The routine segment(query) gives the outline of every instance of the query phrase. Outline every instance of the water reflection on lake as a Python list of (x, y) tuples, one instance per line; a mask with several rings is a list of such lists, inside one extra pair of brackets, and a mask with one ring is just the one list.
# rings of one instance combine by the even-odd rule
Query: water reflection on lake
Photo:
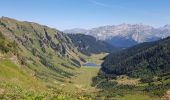
[(99, 67), (101, 66), (91, 62), (86, 62), (88, 63), (83, 64), (83, 66), (95, 67)]

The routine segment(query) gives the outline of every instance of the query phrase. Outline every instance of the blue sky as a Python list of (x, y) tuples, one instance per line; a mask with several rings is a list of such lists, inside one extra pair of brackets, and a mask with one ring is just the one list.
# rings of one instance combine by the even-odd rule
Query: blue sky
[(141, 23), (158, 27), (162, 26), (166, 24), (170, 24), (170, 0), (1, 0), (0, 3), (0, 16), (4, 16), (26, 21), (31, 21), (50, 26), (61, 30), (65, 29), (76, 28), (91, 28), (104, 25), (115, 25), (123, 23), (136, 24)]

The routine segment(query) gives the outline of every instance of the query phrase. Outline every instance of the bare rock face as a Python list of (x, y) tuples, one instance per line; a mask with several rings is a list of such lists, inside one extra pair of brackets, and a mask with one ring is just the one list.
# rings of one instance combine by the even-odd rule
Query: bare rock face
[(24, 22), (18, 21), (14, 19), (11, 19), (6, 17), (2, 17), (0, 20), (0, 31), (10, 40), (11, 40), (15, 41), (23, 46), (29, 50), (33, 50), (31, 49), (35, 47), (36, 44), (36, 48), (39, 47), (41, 48), (43, 52), (44, 52), (48, 51), (46, 49), (50, 48), (51, 49), (57, 53), (63, 56), (68, 54), (69, 51), (73, 51), (71, 50), (74, 49), (73, 45), (70, 39), (62, 32), (52, 28), (50, 28), (46, 26), (37, 24), (38, 23), (28, 22)]
[[(104, 40), (113, 45), (119, 47), (129, 47), (134, 45), (137, 44), (145, 42), (149, 42), (164, 38), (170, 36), (170, 25), (165, 25), (164, 27), (156, 28), (155, 28), (151, 26), (140, 24), (133, 24), (135, 25), (127, 24), (120, 24), (122, 25), (103, 26), (99, 27), (84, 31), (78, 31), (78, 29), (77, 28), (74, 32), (74, 28), (73, 30), (70, 30), (70, 33), (84, 33), (84, 34), (93, 36), (97, 39), (102, 40)], [(69, 29), (68, 31), (67, 29), (67, 33), (69, 33)]]

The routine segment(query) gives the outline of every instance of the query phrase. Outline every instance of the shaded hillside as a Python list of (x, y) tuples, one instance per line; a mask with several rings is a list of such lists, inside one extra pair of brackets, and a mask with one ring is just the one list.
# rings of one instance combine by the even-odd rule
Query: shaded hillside
[(138, 44), (137, 42), (131, 39), (121, 38), (123, 37), (118, 36), (116, 37), (114, 37), (110, 39), (105, 40), (106, 42), (110, 44), (115, 45), (115, 47), (124, 48), (128, 48)]
[(144, 43), (142, 44), (117, 53), (110, 54), (107, 58), (106, 56), (104, 63), (102, 64), (102, 68), (101, 70), (107, 74), (123, 75), (125, 74), (130, 76), (139, 77), (146, 76), (150, 75), (150, 76), (154, 75), (158, 75), (168, 73), (170, 72), (170, 37), (167, 38), (156, 42), (148, 43)]
[(108, 53), (114, 52), (118, 50), (118, 48), (113, 47), (113, 46), (103, 41), (99, 40), (98, 40), (95, 38), (91, 36), (82, 34), (68, 34), (68, 35), (71, 39), (75, 46), (79, 48), (77, 49), (82, 53), (86, 55), (96, 54), (101, 53), (103, 52)]

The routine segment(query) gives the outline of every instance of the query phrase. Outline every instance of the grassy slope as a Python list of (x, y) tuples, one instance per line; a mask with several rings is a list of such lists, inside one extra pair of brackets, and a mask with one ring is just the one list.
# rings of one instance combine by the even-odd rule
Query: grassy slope
[[(101, 90), (97, 89), (96, 88), (91, 86), (92, 80), (92, 78), (96, 76), (99, 70), (99, 68), (95, 67), (90, 67), (86, 66), (88, 67), (83, 67), (77, 70), (77, 72), (78, 72), (76, 76), (72, 77), (71, 79), (67, 81), (67, 83), (63, 85), (63, 89), (64, 91), (68, 91), (73, 93), (76, 94), (80, 94), (80, 95), (82, 94), (91, 95), (93, 98), (98, 95), (97, 92)], [(119, 96), (119, 95), (115, 97), (113, 97), (113, 99), (118, 100), (160, 100), (160, 98), (156, 97), (152, 97), (147, 94), (143, 92), (129, 91), (130, 92), (126, 92), (128, 93), (122, 96)], [(121, 85), (122, 82), (131, 82), (133, 85), (135, 82), (135, 85), (137, 81), (136, 79), (132, 80), (134, 79), (129, 79), (129, 81), (126, 77), (126, 79), (122, 80), (124, 79), (120, 79), (116, 80), (119, 81)], [(98, 99), (102, 99), (105, 97), (100, 97), (102, 98), (96, 98)], [(131, 83), (126, 83), (129, 84)], [(126, 89), (125, 91), (127, 91)]]
[(85, 57), (88, 62), (90, 62), (94, 63), (98, 65), (102, 65), (100, 64), (104, 61), (102, 59), (107, 55), (109, 54), (107, 53), (101, 53), (99, 54), (93, 54), (90, 56)]
[[(3, 41), (7, 41), (11, 42), (15, 41), (19, 45), (16, 54), (20, 55), (16, 57), (13, 57), (14, 53), (10, 51), (6, 54), (0, 58), (0, 89), (2, 99), (4, 95), (8, 97), (15, 95), (12, 98), (22, 97), (21, 98), (29, 97), (30, 92), (32, 94), (31, 97), (40, 96), (43, 94), (47, 94), (49, 93), (48, 89), (62, 89), (64, 84), (66, 84), (66, 88), (63, 92), (67, 91), (67, 90), (79, 92), (79, 90), (92, 88), (90, 86), (91, 82), (91, 78), (97, 74), (98, 69), (84, 68), (80, 68), (76, 67), (74, 62), (69, 59), (79, 60), (79, 52), (75, 51), (74, 47), (72, 45), (67, 39), (62, 32), (34, 23), (22, 22), (15, 20), (7, 18), (0, 19), (0, 31), (4, 37)], [(50, 46), (52, 41), (53, 42), (61, 49), (64, 48), (69, 51), (65, 53), (61, 52), (63, 50), (54, 49)], [(23, 60), (24, 64), (19, 63), (15, 64), (15, 62)], [(42, 43), (45, 49), (45, 53), (42, 49)], [(48, 64), (43, 64), (40, 60), (47, 63)], [(55, 38), (55, 34), (58, 34), (57, 38)], [(50, 35), (51, 39), (47, 39)], [(49, 36), (46, 36), (46, 31)], [(65, 57), (60, 55), (65, 54)], [(34, 52), (31, 50), (36, 49)], [(40, 40), (44, 40), (41, 43)], [(62, 45), (61, 47), (57, 45)], [(48, 55), (51, 54), (51, 57)], [(67, 65), (65, 66), (61, 64)], [(71, 48), (68, 47), (71, 46)]]
[(75, 99), (80, 97), (79, 96), (75, 94), (69, 93), (65, 91), (64, 91), (60, 88), (58, 88), (62, 86), (56, 86), (53, 84), (47, 86), (42, 80), (37, 80), (37, 78), (31, 74), (23, 68), (25, 66), (21, 66), (17, 64), (10, 58), (13, 56), (8, 55), (4, 55), (0, 54), (0, 69), (1, 67), (0, 74), (0, 99), (9, 99), (18, 100), (23, 99), (32, 100), (36, 99), (41, 100), (47, 99), (48, 100), (69, 100), (67, 99), (73, 100), (77, 100)]
[[(17, 98), (21, 96), (23, 96), (30, 93), (36, 92), (38, 94), (40, 91), (41, 93), (47, 90), (47, 88), (42, 84), (43, 83), (33, 77), (27, 73), (25, 72), (24, 71), (21, 67), (19, 67), (13, 62), (9, 59), (5, 57), (1, 57), (0, 60), (0, 69), (1, 67), (0, 74), (0, 88), (1, 92), (0, 93), (0, 97), (2, 98), (4, 94), (11, 96), (14, 96), (10, 98), (14, 98), (18, 97)], [(16, 97), (15, 96), (16, 94)]]
[[(52, 94), (54, 91), (53, 92), (49, 91), (48, 90), (44, 83), (25, 72), (23, 68), (18, 65), (17, 65), (12, 61), (11, 61), (10, 57), (2, 56), (0, 58), (0, 69), (1, 67), (0, 74), (0, 96), (1, 98), (6, 94), (5, 96), (8, 95), (8, 97), (16, 99), (23, 98), (27, 98), (27, 99), (39, 97), (43, 97), (46, 93), (48, 96), (50, 92)], [(57, 86), (59, 90), (60, 88), (62, 93), (67, 92), (72, 93), (70, 94), (78, 96), (85, 95), (90, 95), (95, 98), (96, 94), (95, 92), (98, 92), (98, 89), (91, 87), (92, 79), (92, 78), (96, 76), (99, 70), (99, 68), (97, 67), (91, 67), (85, 66), (87, 67), (82, 67), (78, 69), (75, 69), (76, 75), (72, 77), (70, 78), (72, 79), (63, 79), (66, 81), (62, 82), (56, 81), (56, 86)], [(136, 92), (130, 93), (130, 92), (123, 96), (118, 96), (114, 97), (114, 99), (119, 100), (154, 100), (159, 100), (159, 98), (152, 97), (146, 96), (148, 95), (141, 92)], [(122, 78), (119, 78), (118, 81), (122, 82)], [(62, 94), (61, 99), (62, 98), (67, 98)], [(126, 77), (125, 81), (128, 82), (128, 80)], [(51, 96), (50, 94), (49, 99)]]
[(0, 66), (1, 67), (0, 74), (0, 79), (4, 81), (12, 83), (15, 82), (13, 83), (17, 82), (15, 83), (19, 82), (20, 84), (18, 84), (18, 85), (22, 84), (20, 85), (24, 85), (26, 87), (30, 88), (31, 85), (32, 88), (36, 88), (35, 89), (39, 87), (40, 86), (41, 86), (38, 81), (39, 80), (34, 79), (34, 77), (31, 77), (31, 74), (30, 76), (28, 75), (20, 68), (8, 59), (4, 58), (3, 60), (0, 60), (1, 65)]
[[(58, 93), (62, 87), (63, 83), (67, 83), (67, 80), (71, 80), (70, 77), (73, 77), (76, 72), (77, 74), (79, 69), (75, 61), (80, 59), (78, 53), (67, 38), (63, 33), (53, 29), (34, 23), (22, 22), (7, 18), (4, 18), (0, 20), (0, 31), (4, 37), (3, 41), (8, 41), (12, 42), (15, 40), (18, 45), (18, 46), (21, 49), (17, 49), (18, 53), (16, 52), (17, 55), (16, 60), (10, 58), (13, 58), (14, 53), (10, 51), (7, 53), (11, 53), (9, 55), (4, 53), (4, 54), (3, 58), (1, 55), (0, 60), (0, 90), (1, 98), (4, 98), (4, 96), (9, 97), (13, 95), (13, 94), (17, 96), (13, 97), (29, 97), (29, 93), (35, 95), (30, 97), (40, 96), (44, 96), (50, 92), (50, 96), (57, 93), (58, 96)], [(62, 51), (62, 50), (53, 49), (50, 45), (51, 42), (55, 42), (55, 46), (59, 46), (57, 48), (61, 49), (66, 48), (64, 49), (68, 52), (64, 53)], [(46, 30), (48, 34), (52, 39), (47, 39), (44, 29), (46, 29)], [(41, 42), (43, 42), (43, 45), (45, 49), (45, 53), (42, 49), (41, 46)], [(15, 60), (19, 61), (20, 63), (16, 64), (15, 65)], [(33, 47), (37, 51), (33, 54)], [(21, 59), (25, 63), (21, 65), (19, 64), (21, 64)], [(47, 63), (48, 64), (43, 64), (40, 60)], [(51, 94), (51, 91), (46, 91), (49, 89), (53, 89)], [(74, 84), (71, 84), (70, 87), (74, 87)], [(40, 42), (40, 40), (43, 40), (44, 38), (45, 40)], [(56, 34), (59, 36), (55, 37), (55, 35)], [(49, 57), (49, 54), (51, 54), (51, 57)], [(62, 56), (62, 54), (65, 54), (65, 56)], [(74, 58), (74, 61), (70, 60)], [(63, 94), (66, 91), (62, 91)], [(3, 45), (7, 45), (5, 44), (2, 42)]]
[(77, 74), (74, 76), (69, 80), (68, 79), (68, 83), (65, 84), (64, 90), (73, 91), (71, 92), (76, 91), (78, 91), (76, 90), (81, 91), (88, 92), (94, 90), (93, 86), (92, 88), (91, 85), (92, 81), (92, 77), (95, 77), (97, 75), (99, 68), (95, 67), (91, 68), (93, 67), (81, 67), (81, 68), (76, 70)]
[(132, 94), (128, 94), (124, 96), (120, 97), (116, 97), (115, 100), (160, 100), (160, 98), (152, 97), (145, 95), (147, 94), (139, 93), (136, 93)]
[[(117, 77), (117, 79), (109, 80), (109, 82), (117, 82), (117, 84), (113, 84), (109, 86), (107, 85), (109, 84), (103, 84), (105, 85), (109, 87), (110, 88), (105, 89), (104, 87), (101, 92), (100, 90), (96, 95), (99, 98), (97, 99), (105, 100), (103, 99), (113, 100), (111, 99), (116, 100), (160, 100), (161, 98), (161, 97), (149, 94), (147, 92), (143, 91), (142, 92), (140, 88), (133, 89), (135, 88), (130, 88), (130, 86), (136, 86), (136, 87), (140, 85), (147, 85), (145, 86), (149, 85), (147, 84), (140, 83), (139, 79), (131, 78), (130, 78), (126, 76), (119, 76), (121, 77)], [(106, 80), (101, 80), (101, 82), (102, 82)], [(99, 85), (98, 83), (97, 85)]]
[[(74, 73), (76, 73), (74, 77), (73, 75), (70, 79), (66, 78), (65, 77), (64, 82), (60, 82), (56, 81), (55, 83), (64, 91), (78, 95), (86, 95), (84, 94), (91, 95), (93, 97), (96, 95), (92, 93), (95, 92), (99, 91), (96, 88), (91, 86), (92, 82), (92, 78), (96, 76), (97, 76), (98, 70), (99, 72), (99, 67), (95, 67), (81, 66), (83, 67), (74, 69)], [(87, 61), (100, 65), (98, 64), (101, 64), (102, 60), (101, 59), (106, 55), (108, 54), (102, 53), (101, 54), (97, 54), (90, 56), (88, 56), (80, 55), (83, 56), (86, 60)]]
[[(23, 70), (24, 71), (28, 72), (32, 77), (40, 80), (44, 82), (46, 86), (52, 86), (56, 88), (60, 88), (60, 86), (64, 81), (69, 79), (69, 78), (75, 74), (75, 70), (80, 66), (70, 59), (73, 59), (78, 62), (80, 58), (78, 57), (81, 56), (76, 53), (79, 53), (74, 47), (69, 39), (61, 32), (55, 29), (50, 28), (46, 26), (28, 22), (23, 22), (8, 18), (1, 18), (0, 21), (0, 31), (5, 38), (2, 40), (6, 43), (4, 43), (0, 41), (0, 44), (6, 45), (7, 43), (6, 42), (9, 41), (9, 43), (15, 41), (16, 42), (19, 49), (14, 49), (19, 52), (14, 53), (17, 55), (17, 56), (16, 60), (24, 62), (25, 63), (21, 65)], [(8, 70), (5, 70), (4, 73), (9, 74)], [(67, 51), (66, 53), (62, 53), (65, 51), (62, 52), (63, 49)], [(44, 47), (45, 51), (42, 50), (42, 47)], [(8, 61), (11, 57), (7, 57)], [(14, 77), (18, 78), (18, 75)], [(27, 83), (24, 80), (23, 83)], [(51, 46), (52, 44), (56, 46)], [(53, 48), (57, 46), (57, 48)], [(45, 64), (43, 63), (41, 62), (45, 62)], [(51, 37), (51, 39), (48, 38)]]
[[(129, 91), (130, 92), (126, 92), (128, 93), (123, 95), (124, 96), (118, 96), (114, 98), (117, 100), (160, 100), (160, 98), (156, 96), (150, 96), (146, 93), (141, 91)], [(115, 81), (120, 85), (132, 85), (136, 86), (143, 85), (144, 86), (145, 85), (149, 85), (147, 84), (141, 83), (139, 80), (141, 79), (134, 78), (130, 78), (124, 75), (121, 76), (117, 77), (116, 81), (115, 79), (114, 81)], [(127, 91), (129, 90), (125, 90)]]
[(49, 92), (49, 89), (43, 81), (37, 80), (36, 77), (32, 76), (30, 73), (26, 72), (25, 71), (24, 66), (17, 65), (13, 60), (11, 60), (12, 55), (1, 55), (0, 58), (0, 69), (1, 67), (0, 74), (0, 99), (5, 98), (10, 99), (8, 98), (18, 99), (22, 99), (20, 98), (26, 99), (37, 98), (41, 97), (46, 98), (50, 98), (54, 96), (50, 94), (52, 94), (56, 91), (57, 93), (60, 92), (61, 92), (62, 95), (61, 98), (66, 98), (60, 100), (68, 100), (66, 99), (67, 97), (69, 98), (71, 97), (75, 100), (76, 96), (80, 97), (78, 96), (84, 95), (84, 93), (90, 93), (96, 90), (92, 87), (91, 86), (92, 81), (92, 77), (96, 76), (98, 72), (99, 68), (95, 67), (96, 68), (86, 67), (82, 67), (78, 69), (75, 69), (75, 70), (76, 75), (70, 78), (72, 79), (65, 78), (64, 81), (65, 82), (61, 82), (56, 80), (55, 82), (56, 86), (53, 84), (50, 85), (55, 87), (54, 88), (56, 87), (57, 90), (51, 90)]

